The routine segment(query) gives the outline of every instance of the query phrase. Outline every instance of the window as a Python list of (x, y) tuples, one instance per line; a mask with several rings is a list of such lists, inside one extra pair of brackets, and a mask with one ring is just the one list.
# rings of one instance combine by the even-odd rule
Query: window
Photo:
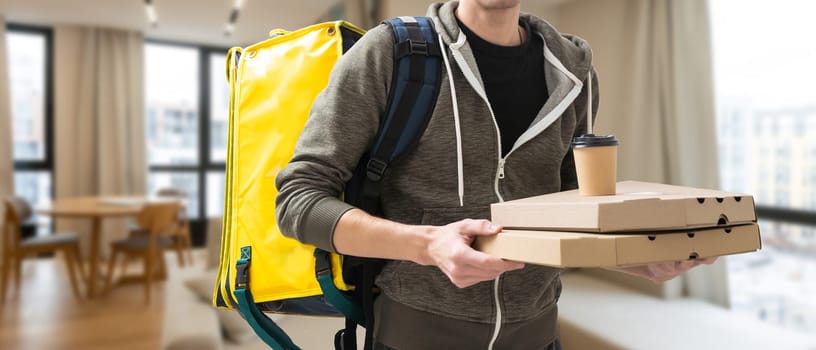
[[(7, 52), (12, 120), (12, 151), (14, 163), (14, 177), (15, 195), (22, 197), (35, 206), (49, 202), (52, 197), (52, 134), (53, 117), (52, 110), (52, 34), (51, 29), (16, 25), (9, 25), (6, 32)], [(50, 221), (47, 216), (37, 217), (37, 226), (47, 227)]]
[[(816, 224), (816, 176), (812, 176), (816, 139), (808, 136), (816, 134), (816, 98), (808, 82), (816, 80), (816, 41), (810, 39), (807, 33), (816, 33), (816, 24), (809, 17), (816, 9), (816, 3), (802, 0), (710, 0), (718, 121), (718, 132), (721, 157), (720, 163), (722, 187), (727, 190), (754, 194), (757, 202), (764, 249), (758, 253), (729, 257), (729, 280), (733, 307), (736, 311), (788, 328), (811, 334), (816, 333), (816, 305), (811, 302), (816, 287), (816, 243), (813, 238)], [(762, 26), (757, 25), (757, 18), (762, 18)]]
[(225, 75), (226, 57), (225, 53), (211, 53), (210, 56), (210, 104), (210, 161), (216, 163), (225, 163), (226, 159), (228, 122), (229, 87), (226, 81)]
[(223, 193), (226, 152), (229, 91), (224, 75), (227, 50), (166, 43), (148, 42), (145, 47), (146, 131), (148, 150), (148, 191), (153, 194), (166, 187), (184, 191), (188, 197), (188, 214), (190, 218), (194, 244), (202, 243), (207, 217), (219, 216), (223, 210)]
[(145, 48), (145, 73), (147, 126), (148, 164), (158, 166), (183, 165), (198, 165), (199, 88), (199, 67), (198, 50), (193, 48), (148, 44)]

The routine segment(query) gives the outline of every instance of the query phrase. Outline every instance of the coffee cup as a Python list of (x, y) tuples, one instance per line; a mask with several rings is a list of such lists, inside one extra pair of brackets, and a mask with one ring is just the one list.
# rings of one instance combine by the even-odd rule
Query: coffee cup
[(613, 135), (601, 135), (587, 134), (574, 138), (572, 145), (579, 188), (579, 193), (584, 196), (597, 196), (612, 195), (616, 194), (617, 149), (619, 144), (617, 138)]

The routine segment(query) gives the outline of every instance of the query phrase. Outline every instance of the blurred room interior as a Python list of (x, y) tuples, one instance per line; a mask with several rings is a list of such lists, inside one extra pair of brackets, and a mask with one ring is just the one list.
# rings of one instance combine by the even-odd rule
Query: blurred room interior
[[(10, 266), (0, 302), (0, 349), (261, 349), (266, 348), (237, 314), (213, 309), (209, 301), (217, 267), (223, 205), (229, 95), (224, 75), (227, 49), (263, 41), (272, 28), (295, 29), (319, 22), (342, 19), (369, 29), (388, 17), (424, 14), (431, 0), (310, 0), (290, 1), (228, 0), (6, 0), (0, 3), (0, 190), (4, 265)], [(727, 257), (661, 285), (601, 270), (565, 270), (563, 295), (559, 303), (563, 343), (567, 349), (649, 349), (686, 348), (690, 339), (707, 339), (719, 349), (816, 349), (816, 243), (816, 97), (811, 86), (816, 77), (815, 2), (801, 0), (522, 0), (522, 10), (541, 16), (562, 31), (586, 38), (592, 46), (602, 92), (597, 128), (621, 139), (618, 178), (727, 190), (755, 196), (764, 245), (760, 252)], [(307, 349), (328, 349), (343, 320), (285, 317), (278, 320)], [(138, 277), (150, 266), (158, 267), (152, 285)], [(152, 235), (165, 235), (158, 247), (142, 244)], [(154, 231), (161, 219), (172, 229)], [(14, 277), (15, 260), (20, 262), (18, 283)], [(148, 205), (134, 212), (134, 203)], [(163, 210), (174, 215), (147, 214)]]

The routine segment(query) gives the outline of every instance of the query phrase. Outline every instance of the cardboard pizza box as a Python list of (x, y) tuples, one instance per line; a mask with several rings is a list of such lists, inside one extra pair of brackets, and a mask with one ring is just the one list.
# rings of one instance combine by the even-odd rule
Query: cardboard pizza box
[(666, 232), (661, 231), (621, 234), (578, 233), (574, 232), (505, 230), (494, 236), (478, 237), (474, 245), (477, 250), (509, 260), (558, 267), (616, 267), (703, 258), (758, 251), (761, 247), (760, 232), (757, 223), (735, 226)]
[(620, 232), (650, 230), (667, 230), (738, 225), (756, 222), (755, 204), (751, 195), (644, 182), (626, 181), (617, 183), (617, 194), (612, 196), (580, 196), (577, 190), (561, 192), (499, 203), (491, 205), (492, 221), (506, 228), (519, 229), (589, 232)]

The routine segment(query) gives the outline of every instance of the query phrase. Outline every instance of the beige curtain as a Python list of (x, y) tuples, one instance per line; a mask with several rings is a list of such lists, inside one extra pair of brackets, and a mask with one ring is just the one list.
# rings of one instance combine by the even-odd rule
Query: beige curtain
[[(6, 25), (4, 17), (0, 14), (0, 199), (14, 194), (13, 175), (13, 165), (11, 119), (10, 92), (7, 57), (6, 50)], [(0, 238), (5, 233), (4, 228), (5, 209), (4, 205), (0, 204)], [(2, 254), (2, 245), (4, 240), (0, 239), (0, 254)]]
[[(578, 34), (588, 40), (592, 46), (601, 86), (601, 101), (596, 132), (615, 134), (621, 141), (618, 178), (628, 180), (637, 180), (718, 189), (719, 182), (709, 23), (706, 0), (573, 0), (559, 7), (556, 23), (562, 31)], [(699, 268), (683, 277), (657, 287), (647, 282), (620, 276), (612, 277), (620, 282), (638, 287), (666, 297), (689, 295), (727, 306), (728, 294), (724, 258), (715, 266)]]
[[(144, 39), (141, 33), (122, 30), (74, 26), (56, 26), (55, 31), (55, 161), (56, 197), (68, 197), (102, 195), (142, 195), (146, 193), (146, 176), (143, 85), (143, 53)], [(107, 220), (103, 226), (103, 251), (108, 247), (107, 241), (124, 237), (126, 229), (122, 221)], [(59, 229), (68, 229), (87, 234), (90, 224), (76, 220), (58, 220)]]
[(620, 177), (682, 185), (718, 188), (718, 171), (716, 138), (707, 6), (705, 0), (638, 0), (628, 3), (631, 29), (634, 39), (625, 43), (625, 47), (632, 55), (632, 64), (627, 66), (632, 82), (628, 97), (620, 107), (620, 113), (607, 118), (609, 130), (619, 135), (627, 144), (622, 149)]
[[(674, 84), (670, 86), (674, 101), (667, 113), (668, 117), (667, 137), (670, 141), (667, 150), (669, 160), (669, 172), (666, 180), (670, 183), (708, 188), (719, 188), (719, 167), (716, 134), (716, 118), (713, 83), (710, 19), (707, 0), (671, 0), (667, 9), (670, 17), (672, 40), (670, 65)], [(730, 307), (726, 259), (722, 258), (714, 266), (704, 266), (693, 270), (686, 274), (683, 279), (684, 295), (707, 300), (725, 307)]]

